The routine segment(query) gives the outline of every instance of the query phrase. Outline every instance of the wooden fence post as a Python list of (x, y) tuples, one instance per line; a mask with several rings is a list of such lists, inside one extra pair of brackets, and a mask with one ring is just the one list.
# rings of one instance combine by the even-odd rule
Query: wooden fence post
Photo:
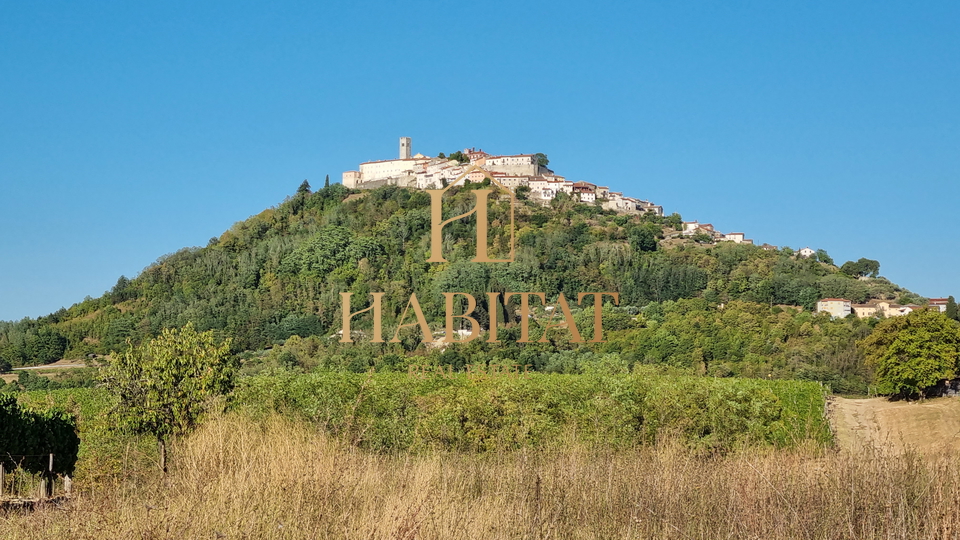
[(45, 489), (43, 497), (48, 498), (53, 498), (53, 487), (54, 481), (53, 468), (53, 464), (54, 454), (50, 452), (49, 457), (49, 461), (48, 470), (46, 474)]
[(4, 496), (4, 490), (5, 472), (4, 467), (2, 463), (0, 463), (0, 500), (2, 500)]

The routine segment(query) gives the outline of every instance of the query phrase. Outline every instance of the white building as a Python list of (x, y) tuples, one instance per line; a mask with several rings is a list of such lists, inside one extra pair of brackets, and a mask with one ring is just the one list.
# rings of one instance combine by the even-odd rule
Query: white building
[(733, 232), (721, 235), (719, 241), (729, 241), (738, 244), (745, 244), (752, 245), (754, 240), (750, 239), (746, 239), (744, 233), (738, 232)]
[(342, 182), (345, 187), (352, 188), (356, 188), (360, 182), (360, 171), (345, 171), (342, 176)]
[(576, 182), (571, 185), (571, 191), (574, 196), (578, 198), (580, 202), (587, 203), (593, 203), (597, 197), (597, 186), (591, 183), (580, 181), (581, 182)]
[(425, 164), (430, 160), (426, 159), (408, 158), (406, 159), (387, 160), (368, 162), (360, 164), (360, 176), (361, 182), (366, 182), (385, 179), (400, 178), (398, 177), (414, 175), (420, 165)]
[(834, 318), (840, 318), (845, 317), (852, 312), (852, 305), (850, 300), (835, 298), (826, 298), (817, 302), (816, 309), (818, 313), (823, 312), (828, 313)]
[(806, 258), (813, 257), (816, 253), (816, 251), (808, 247), (804, 247), (797, 252), (799, 256)]
[(530, 181), (538, 177), (523, 175), (516, 175), (504, 173), (491, 173), (491, 176), (503, 185), (513, 190), (521, 186), (529, 186)]

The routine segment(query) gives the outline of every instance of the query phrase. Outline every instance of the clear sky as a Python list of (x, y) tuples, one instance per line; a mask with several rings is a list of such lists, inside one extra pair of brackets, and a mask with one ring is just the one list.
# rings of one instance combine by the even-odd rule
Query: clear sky
[(653, 202), (726, 232), (744, 232), (759, 243), (826, 249), (838, 262), (863, 257), (881, 260), (881, 274), (925, 296), (960, 295), (957, 213), (960, 197), (960, 2), (451, 2), (71, 2), (0, 2), (0, 321), (40, 316), (110, 289), (120, 275), (132, 277), (161, 256), (186, 246), (203, 245), (238, 221), (279, 203), (307, 178), (315, 187), (366, 160), (394, 158), (399, 136), (412, 136), (414, 151), (430, 155), (475, 146), (492, 153), (547, 153), (554, 170), (572, 180), (588, 180)]

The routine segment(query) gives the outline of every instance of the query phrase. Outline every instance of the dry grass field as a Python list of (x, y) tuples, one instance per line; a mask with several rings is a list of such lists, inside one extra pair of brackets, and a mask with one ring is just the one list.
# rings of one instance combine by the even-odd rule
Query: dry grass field
[(721, 457), (695, 456), (679, 445), (667, 444), (624, 452), (598, 452), (574, 445), (551, 449), (487, 455), (440, 453), (392, 456), (372, 455), (331, 440), (308, 425), (274, 417), (261, 423), (233, 414), (214, 419), (177, 447), (173, 470), (165, 480), (156, 474), (138, 485), (125, 484), (85, 490), (62, 508), (42, 508), (32, 513), (0, 515), (0, 539), (161, 539), (240, 538), (543, 539), (549, 538), (750, 539), (960, 539), (960, 464), (954, 456), (924, 456), (911, 451), (894, 458), (866, 447), (858, 452), (806, 449), (788, 451), (754, 450)]
[(858, 399), (848, 399), (834, 396), (828, 405), (835, 435), (840, 446), (856, 453), (867, 449), (881, 449), (897, 453), (913, 450), (925, 455), (947, 454), (960, 455), (960, 398), (944, 398), (919, 401), (890, 401), (884, 398)]

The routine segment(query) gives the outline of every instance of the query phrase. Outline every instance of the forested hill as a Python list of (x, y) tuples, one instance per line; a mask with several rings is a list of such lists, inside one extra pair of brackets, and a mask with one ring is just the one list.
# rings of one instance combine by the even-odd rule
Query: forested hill
[[(202, 248), (187, 248), (159, 259), (134, 279), (120, 278), (115, 287), (98, 299), (87, 300), (39, 319), (0, 324), (0, 358), (16, 366), (109, 352), (156, 334), (162, 329), (192, 322), (201, 330), (212, 329), (232, 338), (235, 352), (268, 348), (293, 336), (314, 336), (309, 352), (298, 351), (300, 361), (331, 362), (358, 369), (409, 354), (427, 354), (414, 335), (395, 345), (342, 345), (330, 337), (340, 329), (340, 292), (352, 291), (360, 306), (371, 292), (384, 292), (384, 334), (389, 336), (412, 291), (416, 292), (427, 318), (436, 329), (443, 327), (443, 291), (472, 292), (480, 301), (476, 317), (486, 326), (489, 315), (484, 292), (533, 291), (576, 298), (577, 292), (616, 291), (622, 296), (619, 308), (608, 308), (609, 343), (573, 347), (558, 332), (550, 344), (509, 345), (495, 352), (476, 342), (428, 354), (514, 356), (542, 369), (565, 370), (563, 354), (616, 354), (622, 363), (666, 363), (712, 373), (857, 379), (852, 341), (867, 332), (865, 321), (833, 321), (809, 313), (820, 297), (843, 297), (861, 302), (871, 297), (915, 301), (920, 299), (882, 278), (865, 281), (841, 273), (835, 265), (795, 256), (790, 250), (767, 251), (751, 245), (705, 245), (661, 239), (680, 228), (680, 216), (623, 216), (561, 197), (546, 207), (521, 199), (517, 209), (517, 250), (515, 263), (470, 264), (474, 248), (473, 225), (465, 220), (444, 228), (447, 263), (428, 263), (430, 202), (426, 192), (388, 186), (360, 194), (335, 184), (313, 193), (303, 188), (285, 202), (237, 224)], [(473, 208), (472, 185), (453, 189), (447, 205), (453, 210)], [(491, 236), (504, 232), (501, 221), (493, 222)], [(511, 310), (505, 309), (499, 321), (509, 321)], [(358, 318), (360, 329), (371, 324)]]

